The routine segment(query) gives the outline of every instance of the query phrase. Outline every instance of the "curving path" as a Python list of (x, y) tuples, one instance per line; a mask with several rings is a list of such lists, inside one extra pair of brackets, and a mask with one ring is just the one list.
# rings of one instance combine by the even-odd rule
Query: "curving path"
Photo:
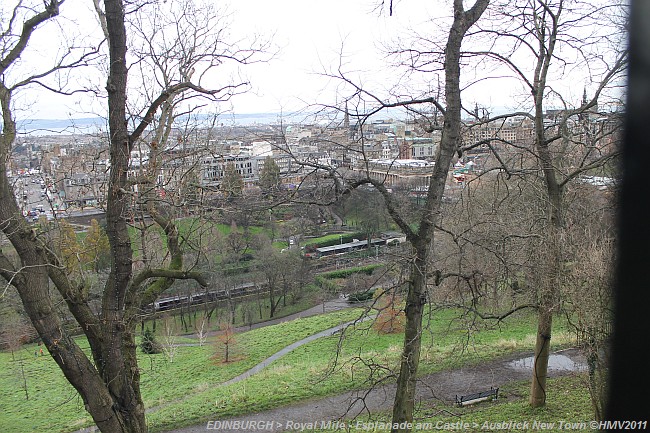
[(367, 320), (374, 318), (374, 316), (366, 317), (361, 320), (347, 322), (337, 326), (307, 337), (293, 343), (287, 346), (264, 360), (247, 371), (229, 380), (218, 385), (219, 386), (224, 386), (239, 382), (257, 373), (278, 359), (286, 355), (297, 348), (303, 345), (311, 342), (315, 340), (333, 335), (350, 326), (356, 323), (360, 323)]
[[(255, 429), (277, 433), (299, 429), (302, 422), (304, 430), (310, 423), (331, 422), (344, 418), (353, 418), (363, 412), (372, 412), (389, 410), (392, 406), (395, 393), (395, 384), (389, 384), (376, 387), (371, 390), (354, 391), (335, 396), (317, 398), (301, 403), (223, 420), (216, 416), (199, 425), (170, 431), (166, 433), (204, 433), (208, 430), (215, 430), (225, 433), (239, 433)], [(499, 387), (510, 382), (529, 379), (531, 374), (531, 363), (520, 354), (507, 357), (477, 366), (440, 372), (428, 375), (420, 379), (417, 392), (417, 401), (423, 404), (428, 404), (437, 398), (446, 401), (453, 401), (456, 395), (470, 393), (486, 389), (492, 386)], [(257, 373), (297, 348), (318, 339), (336, 334), (350, 325), (374, 318), (372, 315), (361, 320), (347, 322), (292, 343), (243, 373), (215, 386), (224, 386), (239, 382)], [(554, 354), (549, 366), (549, 378), (569, 374), (578, 369), (583, 369), (585, 365), (584, 357), (576, 349), (568, 349)], [(253, 327), (266, 326), (284, 321), (318, 314), (350, 306), (345, 301), (335, 300), (326, 308), (326, 304), (289, 316), (258, 324)], [(228, 428), (222, 422), (229, 421), (251, 424), (245, 427), (241, 424)], [(96, 431), (94, 427), (78, 430), (73, 433), (91, 433)], [(155, 411), (167, 405), (149, 408), (147, 412)], [(207, 422), (213, 422), (210, 429)]]
[[(329, 300), (308, 309), (291, 314), (286, 316), (278, 317), (260, 322), (257, 322), (249, 326), (240, 326), (235, 329), (236, 333), (244, 332), (253, 329), (270, 326), (280, 323), (300, 318), (310, 317), (357, 306), (361, 306), (364, 304), (352, 305), (345, 299), (341, 297)], [(219, 331), (209, 332), (209, 336), (217, 335)], [(195, 337), (195, 335), (193, 334), (188, 337)]]
[[(386, 411), (391, 409), (395, 392), (395, 384), (387, 384), (373, 389), (349, 392), (340, 395), (322, 398), (315, 398), (308, 401), (270, 410), (253, 413), (227, 419), (220, 419), (217, 415), (198, 425), (169, 431), (166, 433), (204, 433), (208, 431), (218, 431), (222, 433), (238, 433), (258, 430), (278, 433), (288, 431), (308, 431), (321, 426), (321, 422), (335, 422), (342, 419), (349, 419), (366, 412)], [(530, 379), (531, 371), (521, 354), (508, 357), (471, 367), (439, 372), (422, 377), (419, 381), (416, 398), (418, 405), (432, 407), (436, 400), (453, 402), (456, 395), (465, 394), (487, 389), (492, 386), (499, 387), (511, 382)], [(556, 377), (573, 373), (576, 368), (567, 364), (566, 360), (580, 369), (585, 367), (585, 360), (578, 350), (570, 349), (553, 354), (566, 359), (556, 365), (549, 363), (549, 377)], [(310, 423), (317, 423), (311, 427)]]
[[(369, 316), (362, 319), (344, 323), (312, 335), (295, 342), (285, 347), (262, 361), (250, 369), (239, 375), (225, 382), (217, 384), (215, 386), (224, 386), (239, 382), (259, 372), (275, 361), (281, 358), (297, 348), (318, 339), (336, 334), (340, 332), (348, 326), (374, 318), (374, 316)], [(251, 326), (241, 327), (237, 328), (237, 332), (242, 332), (252, 329), (274, 325), (279, 323), (293, 320), (298, 318), (314, 316), (329, 312), (352, 307), (346, 300), (340, 298), (324, 302), (324, 303), (303, 311), (286, 316), (254, 324)], [(183, 400), (183, 399), (157, 406), (148, 408), (146, 412), (151, 413), (169, 405)], [(93, 433), (98, 431), (95, 426), (73, 431), (72, 433)], [(180, 346), (195, 346), (199, 343), (189, 343), (187, 344), (180, 344)]]

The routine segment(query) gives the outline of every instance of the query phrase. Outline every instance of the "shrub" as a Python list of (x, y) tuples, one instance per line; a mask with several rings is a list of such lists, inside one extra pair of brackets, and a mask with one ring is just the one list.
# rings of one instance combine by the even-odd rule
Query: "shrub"
[(351, 275), (359, 273), (363, 273), (367, 275), (372, 275), (373, 271), (382, 265), (374, 264), (362, 267), (357, 267), (346, 269), (339, 270), (323, 273), (321, 275), (323, 278), (330, 279), (346, 278)]
[(357, 302), (364, 302), (369, 300), (373, 298), (375, 290), (371, 289), (369, 290), (352, 293), (348, 296), (348, 302), (354, 303)]
[(215, 341), (216, 351), (212, 358), (216, 361), (223, 363), (227, 363), (239, 360), (241, 358), (233, 355), (239, 355), (237, 352), (237, 342), (235, 329), (232, 324), (232, 320), (228, 320), (220, 322), (220, 331)]
[(378, 314), (373, 324), (373, 329), (380, 334), (387, 334), (400, 333), (404, 331), (405, 319), (404, 311), (397, 307), (401, 301), (398, 296), (392, 296), (386, 293), (383, 293), (377, 303)]
[(142, 340), (140, 346), (142, 350), (145, 354), (156, 354), (161, 353), (162, 349), (161, 345), (157, 341), (154, 333), (148, 328), (146, 328), (142, 335)]

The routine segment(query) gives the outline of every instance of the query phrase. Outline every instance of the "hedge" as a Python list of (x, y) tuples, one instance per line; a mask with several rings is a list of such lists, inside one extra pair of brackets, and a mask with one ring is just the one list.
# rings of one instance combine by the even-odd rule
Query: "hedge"
[(361, 267), (356, 267), (322, 273), (321, 276), (327, 279), (347, 278), (349, 276), (353, 274), (361, 273), (365, 273), (367, 275), (371, 275), (375, 269), (382, 265), (376, 264), (372, 264), (367, 266)]

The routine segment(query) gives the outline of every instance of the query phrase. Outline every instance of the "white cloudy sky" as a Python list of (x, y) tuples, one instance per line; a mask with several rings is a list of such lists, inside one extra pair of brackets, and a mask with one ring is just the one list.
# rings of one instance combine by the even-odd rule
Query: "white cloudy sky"
[[(344, 56), (345, 69), (368, 85), (389, 87), (391, 79), (381, 47), (381, 43), (390, 41), (408, 28), (422, 26), (441, 9), (438, 2), (419, 0), (399, 0), (395, 2), (396, 12), (392, 17), (377, 10), (378, 0), (231, 0), (226, 6), (232, 14), (232, 28), (233, 38), (247, 37), (253, 34), (272, 35), (277, 53), (270, 62), (246, 66), (240, 70), (252, 84), (252, 92), (237, 97), (220, 109), (231, 109), (239, 113), (294, 111), (316, 102), (329, 103), (335, 98), (331, 90), (337, 85), (318, 74), (339, 62), (341, 51)], [(57, 24), (49, 24), (35, 33), (29, 54), (25, 56), (25, 64), (42, 65), (47, 57), (58, 49), (58, 35), (62, 29), (68, 32), (78, 26), (80, 33), (101, 34), (95, 23), (90, 0), (65, 0)], [(87, 96), (62, 97), (50, 94), (41, 88), (20, 93), (16, 99), (19, 115), (31, 118), (52, 118), (85, 117), (100, 114), (103, 106)], [(105, 78), (88, 70), (81, 78), (102, 86)]]
[(300, 0), (266, 1), (243, 0), (234, 5), (248, 28), (265, 33), (275, 32), (275, 41), (281, 49), (277, 58), (269, 64), (254, 66), (251, 77), (254, 85), (259, 88), (259, 100), (254, 93), (241, 99), (250, 107), (260, 106), (255, 111), (276, 111), (282, 107), (293, 109), (303, 106), (305, 102), (311, 103), (332, 97), (326, 90), (336, 85), (320, 74), (337, 66), (342, 59), (345, 71), (354, 71), (351, 75), (376, 86), (389, 85), (390, 77), (382, 47), (382, 42), (389, 42), (409, 27), (422, 27), (434, 13), (429, 9), (438, 2), (415, 0), (402, 1), (397, 5), (399, 13), (389, 16), (376, 10), (378, 0), (332, 0), (328, 1)]
[[(389, 42), (408, 33), (408, 29), (413, 28), (424, 34), (436, 29), (429, 19), (449, 14), (450, 0), (395, 0), (395, 13), (392, 17), (375, 9), (380, 0), (231, 0), (227, 5), (232, 14), (232, 25), (230, 29), (233, 38), (244, 38), (254, 34), (271, 35), (278, 52), (272, 60), (266, 63), (246, 66), (241, 70), (252, 84), (253, 90), (247, 94), (238, 96), (220, 110), (230, 109), (237, 113), (290, 112), (303, 108), (308, 103), (332, 103), (335, 98), (336, 81), (328, 80), (319, 73), (338, 64), (342, 50), (346, 71), (369, 88), (378, 92), (392, 86), (399, 75), (389, 67), (381, 47), (383, 42)], [(47, 25), (36, 33), (30, 54), (25, 56), (23, 67), (41, 67), (50, 55), (59, 48), (57, 38), (61, 31), (100, 34), (93, 15), (91, 0), (66, 0), (57, 23)], [(103, 101), (83, 96), (57, 97), (39, 89), (21, 93), (17, 99), (17, 116), (32, 118), (61, 118), (103, 115)], [(497, 80), (476, 88), (465, 101), (472, 105), (474, 100), (486, 105), (507, 106), (512, 94), (522, 90)], [(105, 76), (87, 71), (80, 79), (104, 87)], [(577, 82), (570, 89), (576, 99), (582, 95), (583, 82)]]

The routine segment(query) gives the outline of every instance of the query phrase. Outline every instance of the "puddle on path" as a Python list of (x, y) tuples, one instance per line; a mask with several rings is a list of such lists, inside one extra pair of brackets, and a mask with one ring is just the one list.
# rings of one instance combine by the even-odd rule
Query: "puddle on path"
[[(558, 354), (553, 354), (549, 355), (548, 370), (574, 371), (585, 371), (587, 367), (583, 363), (577, 362), (564, 355)], [(532, 370), (534, 360), (533, 356), (512, 361), (507, 364), (510, 368), (521, 370)]]

